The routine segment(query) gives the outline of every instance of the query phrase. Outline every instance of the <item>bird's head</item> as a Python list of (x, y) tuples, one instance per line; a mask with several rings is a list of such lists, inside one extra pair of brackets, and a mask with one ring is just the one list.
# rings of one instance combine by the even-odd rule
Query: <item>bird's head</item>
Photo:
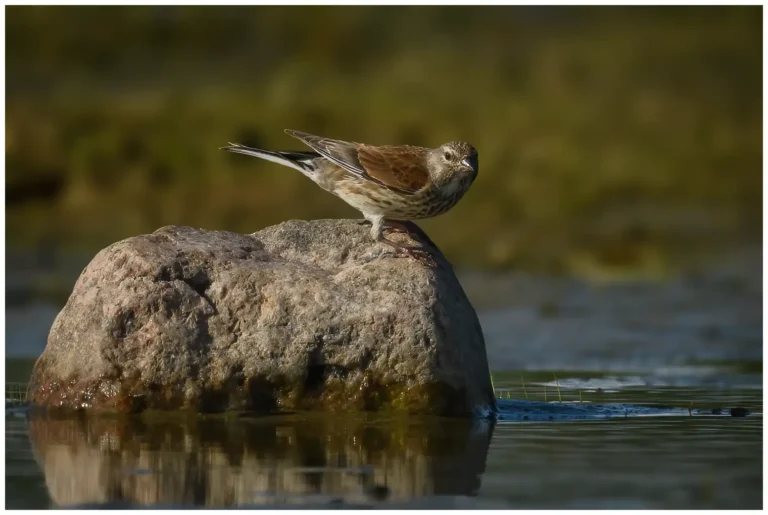
[(431, 150), (428, 157), (428, 166), (430, 170), (430, 175), (435, 178), (436, 182), (447, 181), (456, 178), (461, 178), (466, 180), (473, 181), (478, 172), (478, 154), (476, 149), (471, 145), (465, 142), (449, 142)]

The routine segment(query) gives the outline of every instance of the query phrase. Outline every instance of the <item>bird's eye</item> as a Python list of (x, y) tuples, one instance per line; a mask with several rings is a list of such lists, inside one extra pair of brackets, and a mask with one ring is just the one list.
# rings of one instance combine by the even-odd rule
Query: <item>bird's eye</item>
[(444, 154), (444, 158), (446, 161), (450, 160), (451, 156), (452, 155), (448, 152), (445, 152)]

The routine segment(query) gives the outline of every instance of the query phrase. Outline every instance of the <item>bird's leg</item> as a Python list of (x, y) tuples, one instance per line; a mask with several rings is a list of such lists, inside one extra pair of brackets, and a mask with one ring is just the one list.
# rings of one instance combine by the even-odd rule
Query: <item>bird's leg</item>
[[(379, 216), (375, 217), (365, 217), (372, 223), (371, 236), (375, 241), (387, 244), (395, 249), (397, 254), (406, 255), (428, 265), (434, 265), (435, 261), (429, 252), (420, 248), (406, 246), (394, 242), (384, 237), (383, 232), (385, 221), (383, 217)], [(399, 226), (404, 228), (408, 233), (408, 226), (397, 222)]]
[(371, 228), (370, 233), (372, 238), (376, 241), (380, 241), (384, 238), (382, 236), (383, 230), (384, 220), (383, 216), (365, 215), (365, 219), (371, 224)]

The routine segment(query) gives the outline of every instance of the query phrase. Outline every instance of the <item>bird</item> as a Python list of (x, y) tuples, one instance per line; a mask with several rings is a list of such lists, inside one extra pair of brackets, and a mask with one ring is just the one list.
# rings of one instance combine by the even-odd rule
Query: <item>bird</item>
[(451, 209), (465, 194), (478, 175), (478, 152), (471, 144), (461, 141), (453, 141), (434, 148), (406, 145), (372, 145), (323, 137), (287, 128), (286, 133), (302, 141), (312, 151), (277, 151), (254, 148), (233, 142), (220, 148), (231, 152), (256, 157), (296, 169), (323, 189), (335, 195), (360, 212), (371, 225), (370, 234), (374, 241), (384, 243), (409, 256), (416, 257), (419, 249), (402, 245), (384, 237), (385, 227), (407, 231), (407, 221), (437, 216)]

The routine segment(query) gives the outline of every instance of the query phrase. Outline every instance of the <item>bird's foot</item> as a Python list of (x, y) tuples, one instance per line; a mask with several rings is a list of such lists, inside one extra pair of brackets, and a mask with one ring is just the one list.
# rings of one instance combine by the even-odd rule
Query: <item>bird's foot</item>
[(423, 249), (415, 247), (402, 247), (399, 252), (401, 252), (403, 256), (412, 258), (423, 265), (430, 268), (433, 267), (437, 267), (438, 265), (433, 255), (427, 251)]
[(383, 232), (388, 234), (393, 233), (402, 233), (411, 234), (411, 228), (407, 222), (396, 221), (392, 220), (387, 220), (383, 228)]
[(397, 232), (408, 234), (410, 238), (415, 240), (419, 238), (422, 242), (426, 242), (430, 246), (437, 248), (435, 244), (423, 230), (418, 225), (411, 221), (406, 221), (386, 220), (383, 230), (388, 233), (399, 233)]
[(379, 241), (388, 245), (395, 249), (395, 257), (409, 257), (414, 259), (427, 267), (433, 267), (438, 265), (431, 253), (422, 248), (416, 247), (411, 247), (395, 243), (385, 238), (381, 238)]

